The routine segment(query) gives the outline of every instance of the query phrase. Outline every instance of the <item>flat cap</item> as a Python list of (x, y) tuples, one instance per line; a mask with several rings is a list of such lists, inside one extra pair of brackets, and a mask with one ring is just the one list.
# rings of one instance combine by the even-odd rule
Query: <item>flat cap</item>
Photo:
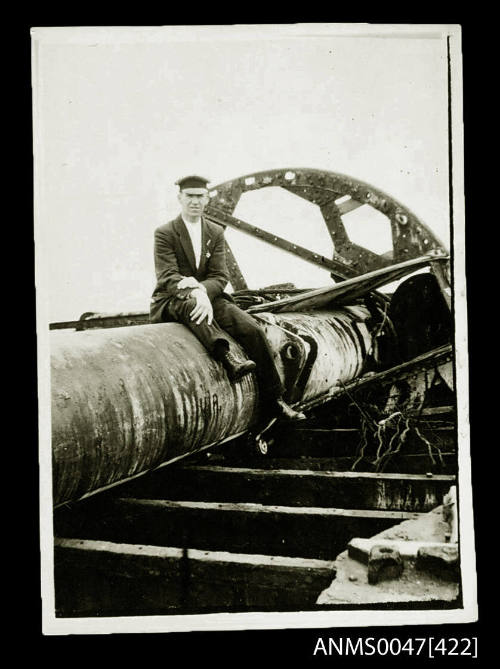
[(207, 189), (207, 185), (210, 180), (200, 176), (194, 175), (190, 175), (177, 180), (175, 183), (181, 191), (187, 189)]

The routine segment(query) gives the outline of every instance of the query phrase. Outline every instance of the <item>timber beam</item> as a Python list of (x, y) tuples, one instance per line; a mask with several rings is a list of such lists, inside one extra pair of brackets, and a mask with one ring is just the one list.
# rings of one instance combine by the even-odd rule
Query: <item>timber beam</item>
[(59, 616), (95, 616), (176, 614), (253, 610), (299, 610), (304, 607), (313, 608), (319, 593), (330, 584), (335, 575), (335, 567), (332, 561), (249, 554), (205, 551), (148, 545), (116, 543), (103, 541), (60, 538), (55, 540), (56, 598), (56, 609)]
[(351, 509), (365, 509), (422, 512), (429, 511), (442, 503), (443, 497), (456, 480), (455, 476), (382, 473), (320, 471), (300, 469), (254, 469), (239, 467), (193, 465), (172, 467), (161, 472), (153, 472), (146, 482), (138, 481), (136, 485), (132, 484), (127, 488), (127, 495), (134, 497), (139, 492), (142, 497), (163, 496), (166, 492), (170, 499), (212, 502), (252, 502), (270, 505), (287, 505), (311, 507), (336, 507), (345, 505)]
[(417, 518), (421, 514), (402, 511), (393, 511), (274, 506), (248, 503), (225, 503), (121, 498), (113, 500), (97, 513), (83, 508), (73, 509), (68, 523), (56, 523), (56, 536), (153, 545), (188, 547), (211, 551), (226, 550), (230, 552), (313, 558), (327, 560), (333, 559), (354, 536), (368, 537), (406, 519)]

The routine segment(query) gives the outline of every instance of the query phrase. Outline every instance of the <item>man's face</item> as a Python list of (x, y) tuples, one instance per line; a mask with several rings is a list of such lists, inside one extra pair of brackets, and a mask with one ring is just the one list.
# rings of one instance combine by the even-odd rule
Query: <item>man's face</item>
[(179, 202), (180, 202), (182, 215), (187, 218), (199, 218), (202, 214), (209, 200), (208, 194), (206, 189), (197, 189), (194, 188), (190, 189), (186, 189), (180, 192), (178, 196)]

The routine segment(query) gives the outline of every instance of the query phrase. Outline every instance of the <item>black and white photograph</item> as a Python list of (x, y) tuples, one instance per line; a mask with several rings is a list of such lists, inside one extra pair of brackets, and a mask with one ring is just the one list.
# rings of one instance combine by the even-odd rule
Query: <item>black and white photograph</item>
[[(477, 620), (477, 583), (470, 452), (461, 26), (453, 24), (299, 23), (295, 24), (31, 27), (37, 366), (38, 370), (42, 632), (46, 635), (388, 627), (471, 623)], [(313, 654), (331, 654), (324, 638), (318, 640)]]

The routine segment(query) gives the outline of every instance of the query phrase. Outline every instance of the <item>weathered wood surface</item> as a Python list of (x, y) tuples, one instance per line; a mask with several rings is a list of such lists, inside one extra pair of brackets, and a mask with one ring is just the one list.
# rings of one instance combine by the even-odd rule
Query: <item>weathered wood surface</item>
[(405, 519), (419, 517), (417, 513), (398, 511), (383, 511), (310, 507), (289, 507), (274, 505), (194, 502), (121, 498), (111, 499), (107, 505), (74, 509), (65, 516), (59, 515), (55, 526), (57, 536), (141, 544), (195, 548), (202, 550), (237, 552), (312, 558), (327, 560), (333, 559), (354, 536), (368, 537)]
[(329, 585), (335, 574), (334, 564), (329, 561), (262, 555), (237, 554), (145, 545), (136, 545), (103, 541), (60, 538), (55, 540), (55, 564), (58, 583), (56, 606), (59, 615), (138, 615), (235, 610), (298, 610), (302, 607), (313, 607), (318, 594)]
[(443, 497), (456, 480), (454, 476), (440, 475), (381, 473), (323, 471), (302, 469), (270, 469), (199, 465), (170, 468), (128, 487), (126, 496), (137, 497), (166, 497), (170, 499), (212, 502), (253, 502), (263, 504), (285, 505), (312, 507), (346, 507), (350, 509), (370, 509), (423, 512), (428, 511), (442, 503)]
[[(351, 456), (310, 457), (305, 455), (300, 457), (278, 458), (271, 456), (264, 456), (258, 459), (259, 468), (271, 469), (275, 468), (306, 469), (317, 471), (350, 471), (358, 458)], [(456, 470), (456, 453), (452, 452), (442, 452), (443, 465), (439, 462), (432, 464), (427, 454), (398, 454), (397, 458), (386, 467), (386, 471), (405, 474), (410, 473), (414, 474), (439, 473), (453, 475)], [(367, 470), (369, 464), (363, 461), (357, 469)], [(237, 458), (234, 462), (240, 464), (242, 460)]]

